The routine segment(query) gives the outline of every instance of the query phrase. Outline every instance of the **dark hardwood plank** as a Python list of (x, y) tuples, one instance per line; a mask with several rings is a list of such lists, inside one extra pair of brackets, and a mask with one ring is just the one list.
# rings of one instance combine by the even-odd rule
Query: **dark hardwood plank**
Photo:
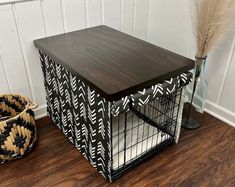
[(219, 186), (235, 186), (235, 129), (218, 120), (207, 114), (203, 118), (203, 123), (201, 128), (193, 131), (187, 131), (183, 130), (179, 144), (173, 145), (152, 157), (133, 169), (129, 171), (111, 184), (104, 180), (99, 174), (79, 152), (64, 136), (55, 125), (51, 122), (49, 118), (44, 118), (37, 121), (38, 129), (38, 141), (33, 150), (28, 156), (20, 160), (10, 162), (0, 166), (0, 186), (6, 187), (11, 186), (21, 187), (28, 186), (34, 186), (38, 187), (43, 186), (59, 186), (63, 187), (78, 186), (144, 186), (184, 186), (188, 187), (199, 186)]
[(122, 97), (157, 83), (161, 81), (175, 76), (191, 69), (194, 67), (194, 61), (185, 57), (179, 55), (146, 42), (105, 26), (99, 26), (91, 28), (37, 40), (34, 42), (36, 47), (45, 52), (65, 67), (72, 73), (89, 84), (107, 99), (112, 100), (116, 100)]

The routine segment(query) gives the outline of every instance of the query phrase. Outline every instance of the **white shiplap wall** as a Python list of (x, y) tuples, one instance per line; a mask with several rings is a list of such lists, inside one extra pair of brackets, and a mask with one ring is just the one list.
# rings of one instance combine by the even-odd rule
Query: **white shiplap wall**
[[(72, 31), (94, 26), (104, 24), (175, 52), (188, 57), (193, 58), (195, 51), (194, 40), (188, 2), (187, 0), (86, 0), (46, 0), (18, 1), (0, 0), (0, 32), (0, 93), (20, 93), (29, 97), (36, 101), (39, 105), (36, 114), (38, 118), (45, 115), (46, 108), (43, 84), (38, 53), (33, 44), (33, 40), (44, 37)], [(235, 60), (234, 47), (235, 45), (234, 34), (230, 33), (224, 40), (220, 46), (209, 57), (207, 68), (207, 74), (209, 86), (209, 93), (206, 108), (208, 112), (217, 117), (232, 125), (235, 125), (235, 73)]]

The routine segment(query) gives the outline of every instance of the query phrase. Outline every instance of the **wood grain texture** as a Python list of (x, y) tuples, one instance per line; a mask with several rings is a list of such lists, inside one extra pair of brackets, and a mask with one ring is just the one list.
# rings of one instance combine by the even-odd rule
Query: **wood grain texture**
[(140, 165), (132, 169), (116, 180), (113, 184), (109, 184), (89, 163), (79, 152), (64, 136), (54, 124), (47, 117), (37, 121), (38, 129), (38, 141), (33, 150), (28, 156), (20, 160), (7, 163), (0, 166), (0, 186), (22, 187), (31, 186), (36, 187), (59, 186), (63, 187), (78, 186), (142, 186), (179, 186), (183, 187), (206, 186), (212, 187), (231, 186), (235, 186), (235, 129), (216, 119), (207, 114), (203, 118), (203, 123), (201, 128), (193, 131), (183, 131), (179, 144), (171, 146), (147, 160)]
[(133, 37), (113, 29), (106, 26), (99, 26), (69, 33), (46, 38), (35, 41), (35, 46), (46, 53), (69, 70), (72, 73), (89, 84), (107, 99), (112, 100), (117, 100), (122, 97), (133, 93), (164, 80), (178, 75), (193, 68), (194, 66), (194, 61), (192, 60)]

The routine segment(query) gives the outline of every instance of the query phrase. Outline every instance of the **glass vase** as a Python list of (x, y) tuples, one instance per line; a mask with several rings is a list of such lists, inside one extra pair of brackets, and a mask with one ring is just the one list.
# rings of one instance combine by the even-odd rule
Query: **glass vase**
[(182, 123), (182, 127), (188, 129), (194, 129), (199, 128), (202, 121), (202, 117), (204, 112), (205, 105), (205, 101), (207, 96), (208, 89), (208, 85), (205, 76), (205, 71), (206, 57), (203, 58), (195, 57), (195, 66), (193, 75), (193, 79), (192, 81), (186, 89), (185, 94), (185, 101), (183, 115)]

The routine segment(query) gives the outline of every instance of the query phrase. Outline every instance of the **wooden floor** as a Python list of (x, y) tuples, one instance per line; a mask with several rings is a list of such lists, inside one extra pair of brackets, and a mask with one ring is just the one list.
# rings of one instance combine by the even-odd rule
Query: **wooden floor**
[[(128, 172), (123, 176), (115, 181), (112, 186), (177, 186), (207, 186), (212, 187), (217, 186), (221, 187), (228, 186), (235, 186), (235, 129), (216, 119), (206, 114), (201, 128), (193, 131), (183, 131), (179, 144), (172, 146), (158, 154), (152, 157), (140, 165)], [(109, 186), (110, 184), (101, 177), (97, 171), (80, 155), (79, 151), (70, 144), (64, 136), (48, 118), (43, 118), (37, 122), (38, 128), (38, 141), (33, 150), (28, 156), (21, 160), (10, 162), (6, 164), (0, 165), (0, 186), (9, 187), (15, 186), (19, 187), (28, 186), (44, 187), (49, 186), (59, 186), (63, 187), (76, 186)]]

